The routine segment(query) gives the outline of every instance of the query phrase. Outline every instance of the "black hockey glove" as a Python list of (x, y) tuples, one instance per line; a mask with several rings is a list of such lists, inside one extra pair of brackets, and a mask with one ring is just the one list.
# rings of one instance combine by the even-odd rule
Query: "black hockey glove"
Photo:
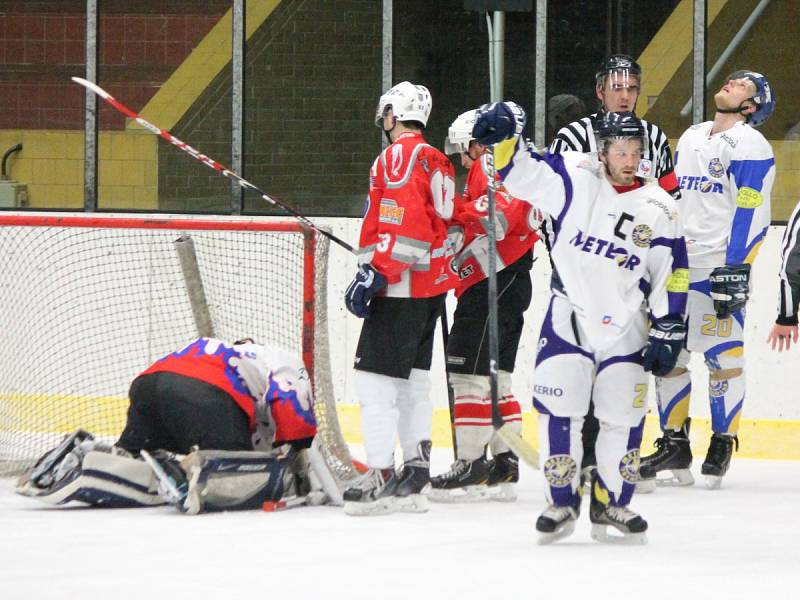
[(348, 311), (360, 318), (366, 318), (369, 314), (369, 303), (373, 296), (374, 296), (387, 286), (387, 282), (386, 278), (369, 264), (362, 264), (353, 280), (348, 287), (345, 293), (345, 301)]
[(682, 319), (664, 318), (653, 322), (649, 331), (647, 344), (642, 351), (644, 371), (651, 371), (655, 376), (662, 377), (671, 372), (675, 366), (679, 355), (684, 345), (687, 329), (686, 324)]
[(521, 134), (524, 128), (526, 120), (525, 110), (514, 102), (500, 102), (482, 105), (478, 110), (472, 133), (473, 138), (484, 146), (490, 146), (511, 138), (516, 134)]
[(716, 268), (711, 272), (709, 279), (711, 286), (711, 295), (717, 318), (722, 319), (727, 318), (734, 312), (744, 307), (749, 297), (749, 282), (751, 266), (747, 264), (729, 265)]

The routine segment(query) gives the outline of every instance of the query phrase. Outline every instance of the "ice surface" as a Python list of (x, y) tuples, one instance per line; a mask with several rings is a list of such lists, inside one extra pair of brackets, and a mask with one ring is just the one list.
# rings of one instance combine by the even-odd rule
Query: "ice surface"
[[(276, 513), (244, 512), (184, 517), (171, 508), (105, 510), (74, 507), (52, 508), (13, 493), (13, 480), (0, 478), (0, 599), (142, 600), (159, 599), (283, 600), (386, 599), (420, 600), (432, 598), (463, 600), (566, 598), (576, 597), (690, 600), (784, 598), (796, 597), (800, 575), (799, 541), (800, 463), (735, 460), (721, 490), (709, 492), (702, 483), (697, 459), (693, 472), (697, 481), (692, 488), (659, 488), (655, 494), (635, 496), (632, 506), (650, 522), (649, 545), (642, 547), (603, 546), (591, 540), (586, 506), (574, 536), (551, 546), (537, 547), (534, 521), (544, 507), (542, 474), (523, 468), (518, 501), (512, 504), (432, 505), (429, 514), (355, 518), (331, 507), (299, 508)], [(434, 450), (434, 472), (445, 471), (452, 457), (449, 450)]]

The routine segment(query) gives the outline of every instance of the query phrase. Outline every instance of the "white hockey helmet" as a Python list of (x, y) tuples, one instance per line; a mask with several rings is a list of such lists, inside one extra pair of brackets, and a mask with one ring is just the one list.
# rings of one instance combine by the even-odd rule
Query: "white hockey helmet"
[(476, 120), (477, 110), (473, 109), (459, 115), (450, 126), (448, 130), (448, 136), (445, 140), (444, 144), (445, 154), (450, 155), (468, 152), (470, 143), (474, 138), (472, 135), (472, 130)]
[(381, 96), (376, 111), (375, 122), (377, 126), (381, 127), (383, 118), (387, 110), (391, 107), (394, 117), (399, 121), (416, 121), (426, 126), (432, 107), (432, 97), (426, 86), (418, 85), (405, 81), (397, 84)]

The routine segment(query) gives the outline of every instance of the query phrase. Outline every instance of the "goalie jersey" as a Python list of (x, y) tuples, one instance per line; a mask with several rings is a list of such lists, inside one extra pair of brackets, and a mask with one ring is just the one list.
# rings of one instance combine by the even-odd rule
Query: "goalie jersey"
[(710, 135), (713, 122), (708, 121), (691, 127), (679, 139), (676, 154), (676, 168), (682, 196), (679, 206), (690, 261), (692, 268), (713, 268), (725, 265), (752, 264), (771, 220), (770, 197), (775, 175), (775, 163), (771, 146), (759, 131), (742, 122), (723, 132)]
[(566, 298), (571, 304), (589, 344), (598, 351), (608, 349), (626, 335), (635, 319), (641, 318), (643, 305), (647, 303), (652, 318), (675, 317), (682, 318), (685, 312), (688, 283), (687, 257), (674, 199), (653, 181), (630, 191), (618, 193), (606, 179), (601, 164), (593, 156), (575, 152), (538, 155), (521, 138), (508, 140), (496, 146), (495, 159), (499, 172), (509, 193), (539, 208), (552, 223), (552, 231), (548, 233), (552, 260), (558, 273), (551, 286), (552, 293)]
[(231, 344), (214, 338), (198, 338), (183, 348), (164, 357), (140, 374), (140, 376), (157, 372), (170, 372), (203, 381), (227, 392), (248, 416), (253, 432), (259, 421), (274, 431), (274, 442), (278, 443), (312, 437), (316, 432), (316, 422), (313, 410), (313, 396), (308, 373), (301, 359), (280, 348), (251, 343)]

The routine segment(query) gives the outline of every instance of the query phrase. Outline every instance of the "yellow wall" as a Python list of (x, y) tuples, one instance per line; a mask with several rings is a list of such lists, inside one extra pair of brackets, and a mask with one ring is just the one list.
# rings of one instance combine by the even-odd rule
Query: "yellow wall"
[[(8, 170), (11, 179), (28, 184), (30, 206), (36, 208), (81, 208), (83, 204), (84, 131), (26, 130), (1, 130), (0, 135), (0, 148), (7, 148), (17, 143), (23, 143), (23, 150), (9, 158)], [(100, 207), (104, 209), (157, 209), (157, 137), (143, 132), (100, 132), (98, 146), (98, 172)]]

